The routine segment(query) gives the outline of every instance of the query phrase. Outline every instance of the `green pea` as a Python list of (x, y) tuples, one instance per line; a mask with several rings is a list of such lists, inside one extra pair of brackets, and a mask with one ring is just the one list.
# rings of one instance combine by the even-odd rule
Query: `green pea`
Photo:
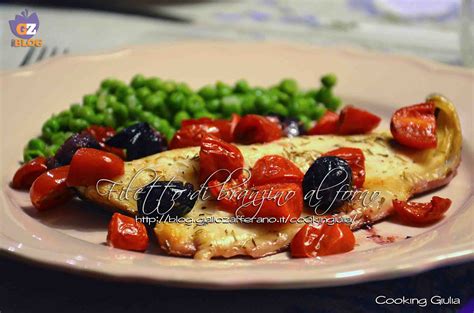
[(312, 121), (310, 118), (305, 115), (298, 115), (298, 118), (302, 123), (305, 129), (309, 129), (311, 127)]
[(112, 95), (108, 94), (110, 95), (106, 95), (105, 99), (108, 107), (111, 103), (114, 103), (118, 101), (116, 96)]
[(176, 85), (175, 90), (182, 93), (186, 95), (191, 95), (193, 92), (189, 86), (185, 83), (179, 83), (177, 84)]
[(131, 87), (127, 86), (123, 86), (118, 89), (116, 94), (118, 99), (121, 101), (124, 101), (128, 96), (133, 95), (135, 94), (135, 90)]
[(187, 102), (186, 103), (185, 107), (187, 111), (192, 113), (207, 109), (206, 108), (206, 105), (203, 99), (198, 95), (194, 95), (190, 97), (189, 97)]
[(216, 112), (220, 110), (221, 104), (220, 100), (218, 99), (212, 99), (207, 101), (206, 102), (206, 109), (211, 112)]
[(250, 91), (251, 89), (251, 88), (246, 80), (242, 79), (235, 83), (234, 90), (237, 92), (242, 93), (246, 93)]
[(287, 108), (282, 104), (280, 103), (275, 104), (277, 105), (272, 106), (269, 112), (272, 113), (282, 116), (288, 116), (289, 113)]
[(232, 94), (232, 92), (233, 92), (231, 87), (224, 83), (219, 81), (219, 82), (216, 83), (217, 92), (219, 97), (224, 97)]
[(169, 129), (165, 131), (167, 132), (159, 132), (162, 134), (166, 137), (168, 141), (171, 141), (174, 136), (174, 135), (176, 131), (174, 128), (169, 128)]
[(73, 116), (72, 112), (68, 110), (64, 111), (62, 111), (57, 117), (60, 125), (60, 129), (65, 130), (67, 130), (69, 127), (69, 120), (74, 117)]
[(96, 110), (100, 112), (104, 112), (107, 106), (107, 93), (102, 92), (100, 93), (99, 93), (97, 101)]
[(174, 117), (173, 122), (173, 126), (180, 129), (182, 121), (192, 118), (191, 117), (186, 111), (179, 111)]
[(312, 89), (308, 90), (305, 94), (305, 97), (307, 97), (311, 98), (316, 99), (317, 93), (318, 93), (318, 89)]
[(271, 109), (272, 105), (272, 101), (269, 95), (265, 94), (263, 94), (261, 95), (256, 97), (255, 104), (258, 113), (264, 114), (268, 112)]
[(336, 85), (337, 81), (337, 78), (335, 74), (332, 73), (324, 75), (321, 79), (321, 83), (327, 88), (331, 88)]
[(129, 113), (127, 107), (123, 104), (119, 102), (116, 102), (111, 105), (112, 110), (114, 115), (118, 122), (119, 121), (123, 122), (126, 121), (128, 119)]
[(97, 102), (98, 96), (94, 94), (87, 94), (89, 95), (84, 95), (83, 100), (83, 105), (86, 106), (90, 107), (93, 109), (95, 109)]
[(257, 87), (250, 91), (256, 96), (257, 96), (257, 97), (262, 95), (266, 93), (266, 90), (265, 89), (260, 87)]
[(49, 156), (54, 156), (59, 148), (60, 148), (60, 145), (56, 144), (51, 144), (53, 145), (48, 146), (46, 150), (46, 155)]
[(89, 118), (88, 120), (91, 124), (92, 125), (101, 125), (103, 124), (105, 115), (102, 113), (97, 113)]
[(249, 114), (256, 113), (255, 101), (256, 97), (255, 96), (251, 94), (246, 94), (248, 95), (243, 96), (241, 105), (243, 114)]
[(210, 85), (206, 85), (199, 90), (198, 93), (201, 97), (207, 100), (210, 100), (216, 98), (218, 95), (217, 89), (214, 86)]
[(176, 83), (173, 81), (165, 81), (161, 89), (167, 93), (171, 93), (171, 92), (175, 91), (176, 87)]
[(227, 96), (222, 98), (221, 103), (222, 101), (222, 114), (225, 116), (231, 116), (233, 112), (240, 115), (242, 112), (241, 101), (239, 97), (235, 95), (230, 95), (232, 96)]
[(126, 97), (123, 102), (124, 102), (125, 105), (127, 105), (127, 107), (133, 106), (138, 104), (139, 101), (136, 95), (134, 94)]
[(285, 79), (281, 81), (279, 85), (280, 90), (290, 95), (295, 95), (298, 91), (298, 86), (297, 82), (293, 79)]
[(127, 127), (134, 125), (138, 123), (140, 123), (140, 121), (136, 120), (129, 120), (131, 121), (127, 121), (124, 126)]
[(185, 108), (186, 100), (185, 96), (183, 93), (179, 92), (173, 92), (170, 96), (168, 100), (169, 105), (172, 110), (176, 112), (177, 111), (183, 110)]
[(162, 134), (166, 134), (172, 128), (168, 120), (164, 119), (158, 118), (159, 122), (159, 124), (156, 129), (157, 130)]
[(33, 150), (45, 151), (46, 147), (46, 145), (44, 141), (38, 138), (33, 138), (35, 139), (31, 139), (28, 143), (28, 149)]
[(73, 115), (77, 117), (78, 116), (78, 112), (80, 111), (82, 106), (79, 104), (72, 104), (70, 107), (70, 111), (71, 111)]
[(139, 120), (143, 122), (146, 122), (151, 125), (157, 118), (153, 113), (145, 111), (141, 112), (141, 113), (139, 117)]
[(115, 118), (112, 114), (105, 114), (104, 117), (103, 121), (103, 125), (106, 126), (114, 128), (117, 126), (117, 122)]
[(216, 118), (216, 115), (210, 112), (203, 110), (204, 111), (200, 111), (193, 114), (194, 118), (205, 118), (203, 117), (214, 119)]
[(142, 101), (143, 101), (152, 93), (150, 89), (151, 88), (145, 87), (140, 87), (140, 88), (136, 90), (136, 96)]
[(116, 131), (117, 133), (122, 131), (122, 129), (123, 131), (125, 127), (124, 126), (120, 126), (116, 128)]
[(83, 119), (89, 122), (92, 120), (95, 114), (94, 110), (91, 108), (87, 106), (82, 106), (77, 112), (75, 116), (75, 117)]
[(89, 124), (86, 120), (78, 118), (74, 119), (71, 119), (69, 122), (69, 129), (74, 132), (79, 132), (88, 127), (89, 125)]
[(120, 81), (116, 79), (112, 78), (110, 78), (103, 80), (101, 83), (101, 88), (111, 90), (115, 89), (120, 83)]
[(133, 119), (138, 119), (140, 115), (143, 111), (142, 105), (140, 104), (135, 104), (137, 105), (129, 106), (128, 105), (129, 112), (129, 116)]
[(322, 87), (318, 92), (316, 96), (316, 100), (325, 104), (328, 104), (331, 100), (333, 97), (332, 90), (325, 87)]
[(140, 88), (144, 86), (145, 86), (146, 82), (147, 82), (145, 76), (141, 74), (137, 74), (132, 78), (131, 82), (131, 86), (136, 89)]
[(155, 93), (148, 96), (147, 96), (143, 103), (143, 108), (148, 111), (155, 111), (159, 106), (163, 106), (165, 101), (165, 97), (161, 95), (163, 94), (161, 93)]
[(52, 135), (50, 139), (53, 144), (62, 145), (67, 138), (66, 137), (66, 133), (60, 132)]
[(158, 107), (157, 112), (156, 110), (157, 115), (165, 119), (170, 120), (172, 119), (173, 115), (170, 109), (167, 105), (163, 105), (163, 106)]
[(318, 120), (323, 116), (327, 109), (322, 105), (318, 104), (319, 105), (314, 106), (310, 114), (310, 118), (314, 120)]
[(23, 155), (24, 161), (27, 162), (31, 161), (31, 160), (36, 158), (37, 157), (41, 156), (45, 156), (45, 154), (43, 151), (35, 150), (25, 149)]
[(56, 117), (51, 117), (43, 124), (42, 129), (42, 135), (46, 138), (50, 138), (52, 134), (59, 131), (60, 129), (60, 123), (58, 118)]
[(145, 83), (145, 87), (146, 85), (150, 90), (155, 91), (162, 89), (163, 85), (163, 83), (161, 79), (157, 77), (152, 77), (148, 79), (147, 79)]
[(341, 105), (342, 104), (342, 100), (338, 97), (333, 97), (326, 103), (325, 103), (327, 108), (332, 111), (336, 111)]

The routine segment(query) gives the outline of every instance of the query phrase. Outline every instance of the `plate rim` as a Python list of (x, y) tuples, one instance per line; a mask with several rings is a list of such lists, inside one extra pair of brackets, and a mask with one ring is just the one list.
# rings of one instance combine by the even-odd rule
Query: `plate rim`
[[(345, 277), (341, 279), (328, 279), (320, 281), (316, 284), (310, 280), (293, 282), (257, 281), (250, 283), (236, 280), (232, 281), (195, 281), (188, 280), (184, 281), (171, 277), (166, 278), (148, 277), (128, 271), (120, 273), (113, 269), (105, 267), (94, 267), (88, 268), (79, 264), (72, 265), (54, 258), (43, 256), (39, 259), (22, 249), (10, 251), (8, 241), (15, 245), (20, 243), (8, 238), (0, 231), (0, 254), (30, 263), (35, 263), (45, 267), (58, 269), (68, 272), (75, 272), (89, 276), (100, 276), (107, 279), (115, 280), (154, 283), (178, 287), (185, 287), (209, 289), (255, 289), (259, 288), (272, 289), (308, 288), (345, 285), (384, 279), (392, 279), (431, 270), (438, 267), (470, 261), (474, 261), (474, 248), (467, 243), (458, 244), (454, 246), (452, 255), (441, 259), (426, 258), (423, 262), (418, 262), (409, 266), (388, 271), (382, 269), (365, 275), (362, 280), (358, 275)], [(88, 59), (100, 57), (123, 57), (138, 50), (194, 44), (204, 45), (213, 44), (239, 45), (246, 44), (271, 46), (280, 49), (293, 49), (336, 51), (362, 57), (388, 58), (411, 63), (431, 71), (449, 72), (459, 75), (466, 75), (474, 81), (474, 70), (444, 64), (414, 56), (390, 54), (367, 50), (358, 47), (340, 46), (323, 46), (299, 44), (275, 41), (259, 43), (253, 42), (238, 42), (216, 41), (186, 40), (156, 44), (130, 45), (96, 53), (69, 55), (63, 55), (21, 68), (0, 71), (0, 79), (6, 79), (12, 76), (30, 72), (33, 73), (53, 63), (67, 62), (75, 60)], [(461, 206), (472, 205), (474, 197), (472, 192)], [(0, 196), (3, 203), (9, 205), (3, 190)], [(2, 185), (6, 184), (1, 177)]]

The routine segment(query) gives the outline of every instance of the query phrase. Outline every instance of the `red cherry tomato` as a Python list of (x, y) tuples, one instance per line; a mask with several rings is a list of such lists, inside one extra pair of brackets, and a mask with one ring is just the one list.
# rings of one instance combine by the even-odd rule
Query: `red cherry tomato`
[[(223, 181), (227, 179), (230, 173), (240, 168), (243, 168), (244, 160), (240, 151), (236, 146), (226, 142), (212, 135), (206, 135), (202, 140), (199, 156), (200, 168), (200, 181), (203, 182), (207, 180), (212, 174), (212, 179), (215, 179), (219, 181)], [(242, 169), (232, 174), (234, 178), (242, 174)], [(220, 170), (217, 174), (213, 174)]]
[(340, 223), (332, 225), (328, 225), (327, 223), (323, 223), (319, 224), (307, 224), (296, 234), (291, 243), (291, 253), (292, 257), (303, 258), (330, 255), (348, 252), (354, 249), (355, 243), (355, 239), (354, 235), (348, 226)]
[(206, 117), (202, 117), (202, 118), (195, 119), (191, 119), (183, 120), (181, 124), (181, 127), (185, 127), (191, 125), (207, 125), (212, 124), (213, 120), (210, 118)]
[(111, 127), (100, 126), (96, 125), (92, 125), (84, 130), (84, 132), (88, 133), (94, 137), (98, 142), (101, 147), (106, 151), (113, 153), (117, 155), (123, 159), (125, 158), (124, 150), (119, 148), (112, 147), (105, 144), (105, 141), (110, 138), (114, 136), (116, 133), (115, 129)]
[(292, 183), (283, 183), (281, 184), (272, 184), (256, 186), (249, 189), (249, 193), (239, 201), (239, 206), (235, 212), (236, 216), (270, 218), (274, 218), (278, 219), (273, 224), (277, 226), (291, 221), (288, 219), (300, 217), (303, 209), (303, 194), (301, 185)]
[(312, 127), (308, 132), (309, 135), (316, 135), (335, 134), (337, 133), (339, 120), (339, 115), (335, 113), (328, 110), (325, 113), (318, 121), (315, 126)]
[(136, 251), (144, 251), (147, 249), (149, 240), (146, 228), (143, 224), (138, 222), (133, 218), (118, 213), (114, 213), (108, 227), (107, 242), (109, 246), (122, 249)]
[(380, 124), (381, 118), (367, 111), (357, 108), (353, 106), (349, 105), (344, 108), (341, 112), (339, 118), (338, 134), (343, 135), (359, 134), (363, 134), (368, 133), (374, 129)]
[(63, 166), (48, 171), (42, 174), (35, 180), (30, 189), (30, 198), (33, 205), (36, 209), (42, 211), (65, 203), (73, 198), (73, 192), (67, 187), (66, 180), (70, 166)]
[(218, 128), (212, 125), (208, 124), (187, 124), (189, 125), (184, 125), (176, 132), (169, 145), (169, 149), (174, 149), (195, 146), (199, 146), (203, 137), (207, 134), (210, 134), (219, 137), (221, 136)]
[(436, 131), (435, 103), (431, 101), (424, 103), (418, 104), (402, 108), (396, 111), (393, 115), (391, 121), (391, 133), (396, 141), (401, 144), (412, 148), (421, 149), (436, 148), (437, 144)]
[(405, 221), (409, 223), (418, 224), (425, 224), (434, 222), (439, 220), (443, 217), (444, 213), (448, 210), (451, 204), (451, 200), (435, 196), (434, 196), (429, 203), (406, 202), (406, 201), (393, 200), (393, 206), (397, 214)]
[(328, 152), (323, 154), (323, 156), (335, 156), (344, 159), (348, 163), (352, 170), (352, 178), (353, 184), (356, 188), (360, 188), (363, 186), (365, 179), (365, 157), (361, 149), (355, 148), (342, 147)]
[(279, 155), (268, 155), (259, 159), (251, 170), (250, 185), (251, 186), (281, 183), (292, 183), (301, 184), (304, 176), (300, 169), (291, 161)]
[(42, 157), (38, 157), (24, 164), (18, 169), (14, 175), (12, 182), (12, 187), (16, 189), (28, 189), (33, 183), (36, 179), (38, 177), (42, 174), (47, 171), (46, 158)]
[(250, 114), (241, 118), (235, 130), (235, 138), (237, 142), (245, 144), (262, 143), (270, 142), (278, 139), (282, 137), (282, 133), (281, 126), (277, 124), (262, 116)]
[(220, 182), (217, 180), (213, 180), (209, 182), (208, 187), (211, 194), (214, 197), (219, 201), (219, 206), (226, 211), (230, 213), (234, 213), (236, 208), (239, 206), (239, 202), (236, 197), (233, 197), (232, 194), (236, 195), (245, 190), (246, 190), (247, 186), (241, 179), (232, 179), (228, 182)]
[(240, 120), (240, 116), (236, 114), (232, 114), (232, 116), (230, 120), (222, 119), (220, 119), (213, 121), (213, 125), (219, 129), (221, 139), (222, 139), (227, 142), (234, 142), (235, 140), (235, 129)]
[(67, 180), (68, 186), (86, 186), (95, 185), (99, 179), (112, 179), (123, 174), (124, 172), (124, 161), (114, 154), (99, 150), (90, 148), (80, 148), (74, 155), (71, 161), (69, 173)]

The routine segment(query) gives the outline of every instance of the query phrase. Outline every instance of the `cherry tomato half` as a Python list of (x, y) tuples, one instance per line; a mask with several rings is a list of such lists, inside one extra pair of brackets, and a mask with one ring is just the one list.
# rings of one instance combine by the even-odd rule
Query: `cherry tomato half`
[(40, 175), (33, 183), (30, 189), (30, 198), (33, 205), (36, 209), (42, 211), (65, 203), (73, 198), (73, 192), (67, 187), (66, 180), (70, 166), (63, 166), (48, 171)]
[(114, 213), (108, 227), (107, 242), (109, 246), (122, 249), (136, 251), (145, 251), (148, 246), (149, 240), (146, 228), (143, 224), (138, 222), (133, 218), (118, 213)]
[(102, 149), (106, 150), (105, 151), (113, 153), (117, 155), (123, 159), (125, 159), (125, 157), (124, 150), (119, 148), (112, 147), (105, 144), (105, 141), (110, 138), (114, 136), (116, 133), (115, 129), (111, 127), (102, 126), (96, 125), (91, 125), (91, 126), (85, 129), (84, 132), (88, 133), (94, 137), (98, 142)]
[(355, 243), (355, 237), (348, 225), (339, 223), (332, 225), (325, 223), (319, 224), (306, 224), (295, 236), (290, 245), (292, 257), (303, 258), (330, 255), (348, 252), (354, 249)]
[(235, 129), (240, 120), (240, 116), (236, 114), (232, 114), (232, 116), (230, 120), (222, 119), (220, 119), (213, 121), (213, 126), (217, 127), (219, 130), (221, 139), (222, 139), (227, 142), (234, 142), (235, 140)]
[(396, 141), (401, 144), (412, 148), (421, 149), (436, 148), (437, 144), (436, 131), (435, 103), (431, 101), (424, 103), (418, 104), (402, 108), (396, 111), (393, 115), (391, 121), (391, 133)]
[(268, 155), (259, 159), (251, 170), (250, 185), (251, 186), (281, 183), (295, 183), (301, 185), (304, 175), (298, 167), (291, 161), (279, 155)]
[[(227, 179), (230, 173), (240, 168), (243, 168), (244, 160), (240, 150), (234, 145), (226, 142), (212, 135), (206, 135), (202, 140), (199, 156), (200, 168), (200, 181), (203, 182), (207, 180), (212, 174), (212, 179), (215, 179), (219, 181), (223, 181)], [(233, 175), (234, 178), (239, 176), (242, 172), (242, 170), (238, 170)]]
[(211, 180), (208, 185), (209, 190), (212, 196), (216, 198), (219, 202), (219, 206), (224, 210), (230, 213), (234, 213), (236, 209), (239, 205), (239, 201), (234, 196), (247, 189), (247, 185), (240, 179), (232, 179), (227, 182), (220, 182), (217, 180)]
[(36, 179), (38, 177), (42, 174), (47, 171), (46, 158), (42, 157), (38, 157), (24, 164), (18, 169), (14, 175), (12, 182), (12, 187), (16, 189), (26, 189), (30, 188), (33, 183)]
[(316, 125), (311, 128), (308, 132), (309, 135), (316, 135), (335, 134), (337, 133), (339, 121), (339, 115), (329, 110), (325, 112), (325, 114), (317, 121)]
[(282, 130), (280, 124), (273, 122), (267, 118), (259, 115), (250, 114), (241, 118), (235, 129), (235, 137), (236, 141), (243, 144), (264, 143), (273, 141), (278, 139), (282, 137)]
[(434, 195), (429, 203), (422, 203), (393, 200), (393, 206), (397, 214), (405, 221), (409, 223), (418, 224), (425, 224), (432, 223), (441, 219), (446, 211), (448, 210), (451, 204), (451, 200), (435, 196)]
[(123, 174), (124, 172), (124, 161), (114, 154), (96, 149), (88, 148), (80, 148), (74, 155), (71, 161), (69, 173), (67, 180), (68, 186), (86, 186), (95, 185), (99, 179), (112, 179)]
[(368, 133), (377, 127), (381, 123), (381, 118), (365, 110), (349, 105), (344, 108), (341, 112), (339, 118), (338, 134), (343, 135), (359, 134), (363, 134)]
[(352, 180), (353, 184), (356, 188), (360, 188), (363, 186), (365, 179), (365, 157), (361, 149), (355, 148), (342, 147), (328, 152), (323, 154), (323, 156), (335, 156), (344, 159), (348, 163), (352, 170)]
[[(171, 141), (169, 145), (169, 149), (174, 149), (195, 146), (199, 146), (203, 137), (207, 134), (210, 134), (220, 138), (221, 137), (220, 132), (218, 128), (210, 124), (187, 124), (189, 125), (184, 125), (176, 132)], [(183, 120), (183, 125), (185, 122)]]

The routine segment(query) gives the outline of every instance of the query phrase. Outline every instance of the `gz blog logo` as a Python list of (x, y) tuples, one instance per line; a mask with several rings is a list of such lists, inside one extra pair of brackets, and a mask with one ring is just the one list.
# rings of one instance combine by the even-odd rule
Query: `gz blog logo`
[(39, 19), (36, 13), (32, 12), (29, 16), (27, 8), (19, 14), (21, 15), (16, 15), (14, 20), (10, 20), (9, 23), (11, 32), (17, 37), (11, 40), (11, 47), (42, 47), (42, 39), (35, 39), (31, 38), (36, 35), (39, 28)]

